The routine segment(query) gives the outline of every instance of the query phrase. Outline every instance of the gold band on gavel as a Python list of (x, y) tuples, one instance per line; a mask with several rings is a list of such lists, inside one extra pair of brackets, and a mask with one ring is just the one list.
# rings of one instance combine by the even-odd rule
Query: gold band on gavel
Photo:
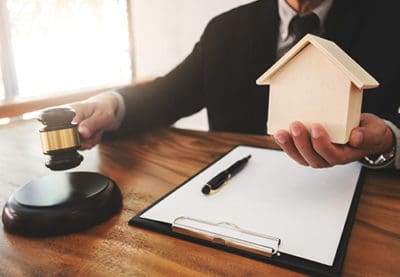
[(51, 151), (76, 147), (80, 145), (79, 136), (76, 128), (67, 128), (69, 129), (64, 129), (49, 131), (44, 131), (40, 132), (40, 135), (43, 153), (47, 153), (47, 152)]

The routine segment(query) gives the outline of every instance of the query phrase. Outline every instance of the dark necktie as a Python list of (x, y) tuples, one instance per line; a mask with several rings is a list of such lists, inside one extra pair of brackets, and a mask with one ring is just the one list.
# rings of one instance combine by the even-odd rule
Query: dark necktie
[(303, 15), (304, 16), (299, 15), (299, 14), (292, 18), (292, 19), (289, 25), (289, 31), (293, 34), (295, 35), (295, 39), (294, 44), (297, 42), (307, 34), (310, 33), (314, 34), (318, 33), (320, 25), (319, 19), (317, 15), (314, 13), (309, 13), (311, 14)]

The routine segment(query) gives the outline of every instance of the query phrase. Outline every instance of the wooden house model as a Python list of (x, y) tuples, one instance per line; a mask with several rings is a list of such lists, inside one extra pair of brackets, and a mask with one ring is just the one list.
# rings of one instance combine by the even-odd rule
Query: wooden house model
[(348, 142), (351, 130), (359, 125), (363, 90), (377, 87), (379, 83), (339, 47), (334, 42), (312, 35), (308, 34), (295, 45), (280, 59), (261, 76), (257, 80), (257, 85), (270, 85), (269, 106), (267, 128), (270, 135), (281, 129), (288, 130), (291, 123), (295, 121), (301, 121), (308, 127), (314, 123), (321, 123), (328, 133), (332, 142), (343, 144)]

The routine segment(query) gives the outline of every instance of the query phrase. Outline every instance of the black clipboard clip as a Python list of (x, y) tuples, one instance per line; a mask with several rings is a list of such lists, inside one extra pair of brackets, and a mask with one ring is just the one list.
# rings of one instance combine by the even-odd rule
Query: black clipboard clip
[(280, 256), (279, 249), (281, 241), (279, 238), (246, 230), (243, 229), (233, 224), (225, 222), (218, 223), (214, 223), (198, 219), (182, 216), (175, 219), (172, 224), (172, 231), (178, 233), (189, 236), (212, 242), (213, 243), (261, 255), (267, 257), (271, 257), (275, 255)]

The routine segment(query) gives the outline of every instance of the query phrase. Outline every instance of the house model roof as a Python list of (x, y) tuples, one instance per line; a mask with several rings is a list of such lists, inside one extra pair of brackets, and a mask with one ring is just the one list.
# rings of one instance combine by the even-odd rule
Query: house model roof
[(379, 83), (367, 72), (339, 47), (334, 42), (309, 34), (307, 34), (280, 59), (261, 76), (257, 79), (256, 83), (259, 85), (267, 85), (271, 83), (271, 79), (276, 72), (298, 54), (307, 46), (311, 44), (317, 49), (323, 53), (326, 58), (336, 65), (338, 69), (342, 71), (350, 80), (354, 85), (360, 89), (366, 89), (378, 87)]

